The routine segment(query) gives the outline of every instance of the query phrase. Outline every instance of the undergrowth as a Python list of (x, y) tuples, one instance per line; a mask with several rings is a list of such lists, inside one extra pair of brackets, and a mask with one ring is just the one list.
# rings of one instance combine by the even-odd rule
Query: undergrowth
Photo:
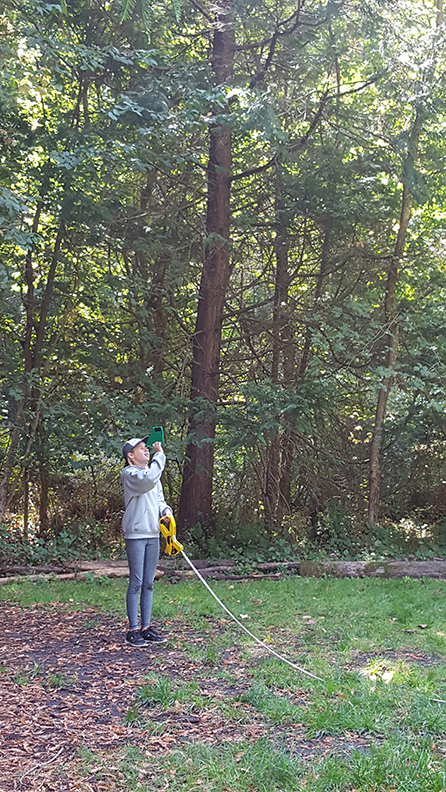
[[(198, 559), (229, 559), (234, 561), (240, 573), (252, 571), (258, 563), (267, 562), (297, 561), (302, 558), (313, 559), (374, 560), (393, 558), (427, 559), (446, 555), (446, 520), (429, 525), (423, 512), (416, 512), (397, 523), (385, 519), (373, 528), (359, 517), (348, 513), (338, 503), (332, 502), (311, 521), (301, 513), (285, 517), (282, 527), (272, 528), (261, 522), (243, 523), (234, 520), (230, 514), (192, 527), (181, 539), (190, 557)], [(57, 563), (77, 558), (124, 558), (125, 552), (121, 531), (92, 519), (72, 522), (42, 538), (39, 534), (36, 522), (24, 532), (20, 515), (11, 515), (6, 524), (0, 527), (0, 569), (16, 565), (39, 565)]]

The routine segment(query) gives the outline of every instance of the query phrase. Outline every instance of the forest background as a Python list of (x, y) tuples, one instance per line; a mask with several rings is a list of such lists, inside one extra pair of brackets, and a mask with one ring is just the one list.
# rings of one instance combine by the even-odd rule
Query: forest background
[(446, 545), (445, 394), (445, 247), (446, 195), (443, 174), (446, 151), (445, 43), (442, 0), (239, 0), (151, 2), (136, 0), (5, 0), (0, 13), (0, 301), (1, 305), (0, 556), (6, 562), (119, 550), (122, 501), (119, 479), (122, 443), (163, 424), (166, 435), (165, 491), (192, 554), (280, 557), (321, 551), (348, 557), (402, 553), (439, 555)]

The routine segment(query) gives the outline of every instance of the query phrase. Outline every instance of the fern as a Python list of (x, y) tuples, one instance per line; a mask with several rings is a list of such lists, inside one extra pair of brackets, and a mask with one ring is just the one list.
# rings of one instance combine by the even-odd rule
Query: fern
[[(143, 24), (147, 35), (150, 36), (152, 25), (152, 0), (141, 0), (141, 15)], [(122, 7), (121, 22), (128, 20), (131, 16), (134, 10), (136, 4), (136, 0), (121, 0)], [(176, 21), (179, 23), (181, 18), (181, 0), (171, 0)]]
[(150, 37), (152, 26), (152, 13), (151, 0), (141, 0), (142, 19), (145, 31), (148, 37)]
[(172, 0), (173, 7), (175, 18), (177, 23), (179, 23), (181, 18), (181, 0)]
[[(129, 19), (134, 9), (137, 0), (122, 0), (123, 11), (121, 17), (121, 22), (125, 21)], [(143, 1), (143, 5), (148, 4), (148, 0)]]

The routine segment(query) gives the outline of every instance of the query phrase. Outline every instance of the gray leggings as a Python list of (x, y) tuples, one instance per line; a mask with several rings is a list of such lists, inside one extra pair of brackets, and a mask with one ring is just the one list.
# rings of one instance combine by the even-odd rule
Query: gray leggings
[(153, 583), (159, 555), (159, 536), (147, 538), (135, 539), (126, 539), (125, 544), (129, 568), (129, 582), (126, 600), (129, 629), (136, 629), (138, 625), (138, 599), (140, 591), (141, 626), (146, 627), (150, 626), (153, 595)]

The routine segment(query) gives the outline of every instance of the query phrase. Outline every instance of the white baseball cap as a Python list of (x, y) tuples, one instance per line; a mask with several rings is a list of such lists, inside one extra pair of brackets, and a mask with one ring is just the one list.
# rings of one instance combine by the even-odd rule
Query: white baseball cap
[(123, 456), (125, 460), (125, 466), (129, 465), (127, 458), (127, 454), (133, 450), (136, 446), (142, 442), (146, 443), (150, 436), (146, 436), (143, 438), (133, 438), (126, 442), (122, 449)]

